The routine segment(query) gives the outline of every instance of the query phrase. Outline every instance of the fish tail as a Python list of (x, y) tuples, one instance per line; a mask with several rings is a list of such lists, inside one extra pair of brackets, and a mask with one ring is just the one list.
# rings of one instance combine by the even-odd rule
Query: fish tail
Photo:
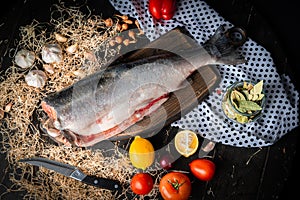
[(241, 46), (243, 45), (246, 40), (246, 36), (245, 31), (241, 28), (235, 27), (230, 29), (226, 31), (225, 30), (224, 26), (220, 26), (216, 31), (215, 33), (203, 46), (210, 55), (215, 59), (217, 63), (222, 64), (227, 64), (232, 65), (244, 63), (246, 62), (245, 58), (238, 53), (236, 49)]

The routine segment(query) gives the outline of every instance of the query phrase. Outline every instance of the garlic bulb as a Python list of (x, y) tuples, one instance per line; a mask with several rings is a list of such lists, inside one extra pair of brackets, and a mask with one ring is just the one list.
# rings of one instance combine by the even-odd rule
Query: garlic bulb
[(28, 68), (32, 66), (35, 60), (35, 53), (31, 51), (25, 49), (21, 49), (20, 52), (19, 50), (15, 56), (15, 60), (14, 58), (16, 64), (20, 67), (23, 68)]
[(62, 50), (59, 44), (46, 44), (42, 49), (42, 59), (47, 63), (53, 63), (62, 61), (63, 56), (62, 54)]
[(39, 70), (31, 70), (31, 72), (30, 70), (26, 76), (25, 75), (25, 80), (28, 85), (31, 86), (38, 88), (40, 88), (44, 86), (46, 82), (47, 78), (46, 74), (43, 71)]

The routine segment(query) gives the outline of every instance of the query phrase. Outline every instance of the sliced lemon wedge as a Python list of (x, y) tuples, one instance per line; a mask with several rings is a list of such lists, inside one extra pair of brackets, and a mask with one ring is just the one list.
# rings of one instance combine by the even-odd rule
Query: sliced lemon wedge
[(195, 132), (188, 130), (181, 130), (183, 131), (179, 131), (175, 136), (175, 147), (178, 152), (182, 155), (186, 157), (188, 157), (192, 155), (196, 152), (199, 145), (199, 143), (197, 135)]

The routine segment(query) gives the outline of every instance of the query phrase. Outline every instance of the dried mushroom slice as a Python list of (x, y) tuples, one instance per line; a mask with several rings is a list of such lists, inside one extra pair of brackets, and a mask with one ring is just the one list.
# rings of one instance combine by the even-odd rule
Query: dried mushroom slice
[(259, 95), (257, 94), (249, 94), (248, 99), (249, 100), (254, 101), (258, 100)]
[(231, 93), (231, 100), (234, 101), (234, 100), (238, 101), (242, 100), (246, 100), (245, 96), (242, 94), (244, 93), (242, 93), (237, 90), (233, 90)]
[(258, 94), (258, 100), (257, 98), (258, 101), (263, 99), (265, 95), (262, 93), (263, 94)]
[(250, 91), (250, 94), (261, 94), (263, 89), (263, 80), (259, 81), (257, 84), (256, 83)]
[(239, 102), (242, 100), (246, 100), (245, 96), (242, 94), (244, 93), (242, 93), (237, 90), (233, 90), (230, 95), (230, 100), (232, 104), (235, 108), (241, 112), (246, 112), (246, 110), (242, 109), (240, 109)]
[(253, 84), (251, 83), (247, 83), (245, 80), (243, 87), (245, 89), (249, 91), (253, 88)]
[(247, 123), (249, 120), (247, 116), (243, 116), (238, 114), (234, 115), (236, 116), (236, 120), (240, 123)]

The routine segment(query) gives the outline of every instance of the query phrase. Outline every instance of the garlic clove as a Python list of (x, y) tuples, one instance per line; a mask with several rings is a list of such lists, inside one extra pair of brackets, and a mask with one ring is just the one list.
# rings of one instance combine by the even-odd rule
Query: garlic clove
[(73, 72), (74, 75), (80, 78), (83, 78), (85, 75), (84, 71), (80, 70), (77, 70)]
[(115, 40), (111, 39), (109, 42), (109, 44), (111, 47), (115, 46), (116, 43)]
[(4, 110), (5, 112), (9, 112), (11, 109), (13, 104), (12, 103), (11, 101), (10, 103), (9, 103), (6, 105)]
[(78, 44), (76, 43), (66, 48), (66, 52), (70, 54), (72, 54), (76, 52), (78, 48)]
[(55, 73), (54, 72), (54, 70), (53, 65), (49, 64), (43, 64), (43, 67), (45, 71), (51, 74)]
[(127, 46), (130, 44), (130, 40), (129, 39), (125, 39), (124, 41), (123, 39), (123, 43), (126, 47)]
[(53, 43), (55, 44), (47, 44), (43, 46), (41, 54), (42, 54), (42, 60), (46, 62), (47, 63), (53, 63), (62, 61), (63, 57), (62, 52), (62, 50), (59, 44)]
[(113, 24), (113, 20), (111, 18), (107, 18), (109, 19), (104, 20), (104, 22), (106, 26), (107, 27), (111, 27)]
[(84, 53), (84, 57), (86, 60), (93, 61), (93, 62), (97, 61), (96, 55), (91, 51), (87, 51), (85, 52)]
[(121, 31), (124, 31), (128, 29), (128, 24), (125, 23), (121, 25), (122, 29), (121, 27)]
[(35, 53), (31, 51), (24, 49), (20, 49), (22, 50), (19, 50), (15, 56), (15, 60), (14, 58), (16, 64), (20, 67), (26, 69), (24, 68), (28, 68), (32, 66), (35, 60)]
[(130, 30), (128, 32), (128, 36), (134, 40), (136, 40), (136, 36), (134, 31)]
[(123, 37), (121, 36), (116, 36), (115, 38), (115, 42), (119, 44), (121, 44), (123, 41)]
[(40, 88), (44, 86), (46, 82), (47, 78), (46, 74), (43, 71), (39, 70), (31, 70), (31, 72), (30, 70), (26, 76), (25, 75), (25, 80), (28, 85), (31, 86), (38, 88)]
[(68, 39), (62, 35), (58, 33), (55, 33), (55, 39), (59, 42), (63, 42), (61, 43), (67, 42)]
[(133, 21), (128, 19), (126, 19), (122, 21), (125, 22), (127, 24), (133, 24)]

